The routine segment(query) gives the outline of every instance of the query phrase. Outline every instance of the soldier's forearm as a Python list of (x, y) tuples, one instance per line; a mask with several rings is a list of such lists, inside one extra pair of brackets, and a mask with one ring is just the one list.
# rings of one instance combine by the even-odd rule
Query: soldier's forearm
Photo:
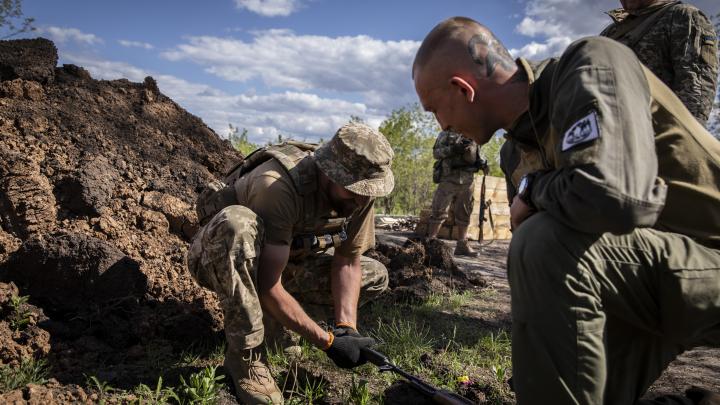
[(360, 262), (360, 256), (353, 258), (348, 258), (338, 255), (334, 256), (331, 271), (331, 287), (334, 305), (335, 315), (335, 319), (337, 323), (341, 323), (350, 324), (354, 326), (357, 324), (357, 309), (362, 277), (362, 272)]
[(260, 295), (260, 300), (264, 310), (269, 312), (276, 320), (289, 329), (299, 334), (316, 346), (322, 348), (326, 346), (329, 338), (328, 333), (324, 330), (308, 316), (300, 305), (284, 288), (280, 283), (277, 286), (265, 292)]

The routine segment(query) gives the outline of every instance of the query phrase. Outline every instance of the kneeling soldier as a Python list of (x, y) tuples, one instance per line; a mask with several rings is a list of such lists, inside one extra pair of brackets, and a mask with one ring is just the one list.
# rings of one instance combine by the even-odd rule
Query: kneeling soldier
[[(224, 314), (227, 345), (225, 366), (233, 380), (239, 399), (246, 404), (283, 403), (283, 398), (267, 367), (263, 341), (277, 339), (277, 323), (295, 332), (326, 352), (339, 367), (352, 368), (364, 363), (360, 349), (373, 343), (373, 339), (361, 336), (356, 330), (357, 307), (370, 300), (386, 289), (388, 282), (387, 270), (381, 263), (361, 255), (375, 244), (373, 199), (390, 193), (395, 185), (390, 163), (394, 153), (384, 136), (364, 124), (350, 123), (340, 128), (331, 140), (318, 148), (310, 144), (289, 143), (263, 148), (250, 155), (221, 182), (214, 182), (199, 196), (197, 207), (198, 215), (204, 225), (194, 238), (188, 254), (188, 268), (199, 284), (218, 293)], [(311, 319), (299, 302), (306, 306), (333, 306), (336, 326), (333, 332), (328, 332)]]

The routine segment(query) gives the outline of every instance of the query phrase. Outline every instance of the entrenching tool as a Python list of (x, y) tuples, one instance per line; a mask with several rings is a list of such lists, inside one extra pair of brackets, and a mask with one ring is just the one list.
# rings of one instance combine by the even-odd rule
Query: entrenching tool
[(447, 405), (466, 405), (473, 404), (473, 402), (465, 398), (451, 392), (434, 387), (419, 378), (408, 373), (399, 368), (385, 355), (369, 347), (365, 347), (360, 350), (365, 359), (378, 367), (381, 372), (392, 372), (401, 376), (414, 388), (426, 396), (432, 399), (433, 403)]

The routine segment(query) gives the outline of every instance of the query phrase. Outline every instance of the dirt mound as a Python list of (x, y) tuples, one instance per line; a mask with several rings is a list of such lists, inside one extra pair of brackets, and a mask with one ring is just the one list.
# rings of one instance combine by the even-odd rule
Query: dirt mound
[(58, 312), (78, 311), (90, 303), (103, 303), (126, 297), (142, 298), (147, 288), (147, 277), (142, 273), (138, 262), (130, 258), (107, 242), (82, 234), (62, 234), (42, 237), (37, 235), (26, 241), (3, 267), (7, 267), (6, 276), (20, 285), (24, 291), (46, 307)]
[[(113, 382), (143, 379), (143, 373), (134, 361), (147, 361), (146, 347), (174, 349), (216, 337), (223, 320), (215, 296), (194, 284), (184, 262), (189, 240), (197, 228), (193, 204), (197, 191), (242, 157), (201, 121), (161, 93), (151, 76), (142, 83), (94, 80), (85, 69), (72, 65), (57, 66), (57, 52), (53, 43), (45, 39), (0, 41), (0, 255), (0, 365), (19, 362), (21, 358), (48, 356), (55, 375), (62, 375), (62, 383), (83, 383), (83, 373), (112, 369), (106, 380)], [(22, 296), (30, 296), (23, 313), (29, 320), (18, 327), (8, 303)]]
[(451, 292), (459, 292), (478, 287), (483, 287), (488, 283), (480, 275), (467, 273), (460, 270), (454, 260), (450, 247), (440, 240), (435, 238), (410, 238), (400, 247), (394, 245), (378, 243), (373, 251), (368, 251), (367, 255), (381, 262), (388, 268), (389, 276), (389, 287), (392, 293), (400, 300), (415, 301), (421, 301), (428, 298), (432, 294), (445, 294)]

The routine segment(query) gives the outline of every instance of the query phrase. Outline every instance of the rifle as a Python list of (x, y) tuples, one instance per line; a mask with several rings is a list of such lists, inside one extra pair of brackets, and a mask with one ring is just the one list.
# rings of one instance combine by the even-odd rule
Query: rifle
[(414, 388), (426, 396), (432, 399), (433, 403), (445, 405), (469, 405), (474, 403), (465, 398), (451, 392), (434, 387), (419, 378), (408, 373), (399, 368), (385, 355), (369, 347), (365, 347), (361, 349), (362, 354), (367, 361), (378, 366), (381, 372), (385, 372), (389, 371), (401, 376)]
[[(485, 162), (485, 166), (482, 168), (483, 172), (481, 187), (481, 191), (479, 217), (479, 243), (485, 241), (486, 237), (484, 233), (484, 223), (486, 220), (485, 215), (487, 211), (491, 228), (494, 233), (494, 224), (491, 207), (492, 201), (490, 200), (486, 200), (486, 179), (489, 173), (487, 162)], [(493, 239), (488, 242), (488, 245), (493, 242), (494, 238), (494, 234)]]

